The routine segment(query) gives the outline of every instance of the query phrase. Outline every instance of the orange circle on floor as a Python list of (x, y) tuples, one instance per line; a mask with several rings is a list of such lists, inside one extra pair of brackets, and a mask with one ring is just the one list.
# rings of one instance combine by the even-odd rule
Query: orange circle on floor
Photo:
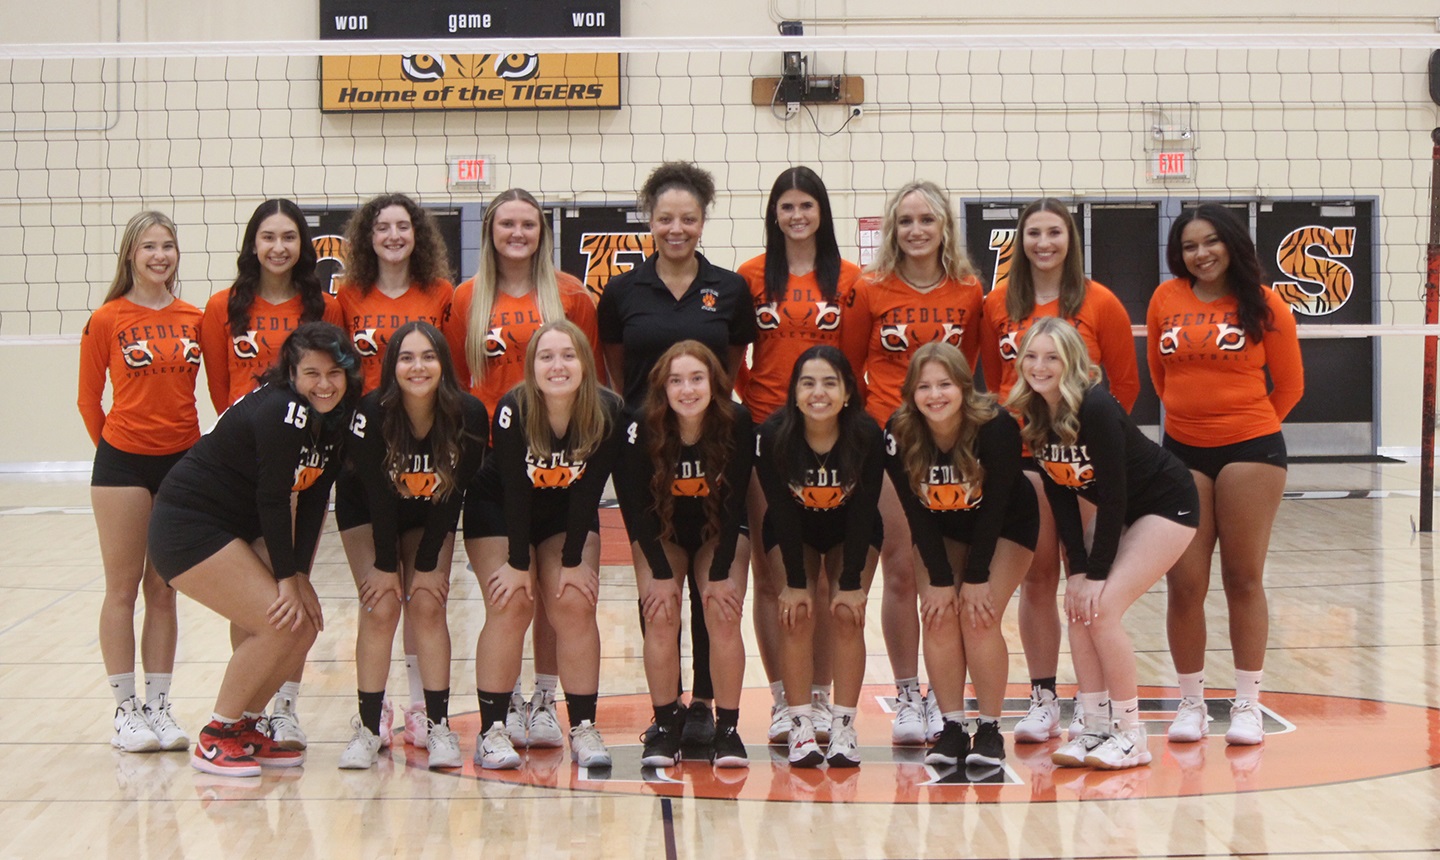
[[(660, 796), (781, 801), (907, 803), (1054, 801), (1175, 796), (1293, 788), (1376, 778), (1440, 766), (1440, 709), (1370, 700), (1308, 694), (1265, 692), (1263, 700), (1267, 738), (1261, 746), (1229, 746), (1223, 741), (1229, 705), (1221, 690), (1210, 692), (1211, 737), (1195, 744), (1168, 743), (1164, 735), (1178, 701), (1174, 688), (1141, 687), (1142, 718), (1150, 731), (1151, 765), (1118, 771), (1055, 767), (1049, 758), (1064, 736), (1042, 744), (1015, 744), (1010, 730), (1028, 705), (1028, 688), (1009, 687), (1002, 724), (1007, 757), (1003, 768), (934, 767), (924, 764), (925, 747), (894, 747), (889, 744), (893, 690), (875, 685), (862, 690), (857, 724), (862, 756), (861, 768), (790, 768), (785, 746), (765, 746), (771, 701), (767, 689), (747, 689), (742, 696), (741, 734), (750, 753), (750, 768), (720, 769), (699, 758), (661, 769), (642, 767), (639, 734), (650, 724), (652, 711), (647, 694), (600, 698), (598, 721), (614, 762), (605, 770), (585, 770), (571, 763), (568, 749), (521, 749), (522, 767), (507, 771), (482, 770), (471, 761), (481, 720), (475, 712), (452, 716), (451, 725), (460, 735), (465, 764), (462, 769), (438, 773), (559, 789)], [(424, 750), (406, 749), (410, 765), (424, 768)], [(1357, 744), (1355, 738), (1385, 738), (1384, 744)], [(1061, 697), (1073, 695), (1073, 689), (1061, 688)]]

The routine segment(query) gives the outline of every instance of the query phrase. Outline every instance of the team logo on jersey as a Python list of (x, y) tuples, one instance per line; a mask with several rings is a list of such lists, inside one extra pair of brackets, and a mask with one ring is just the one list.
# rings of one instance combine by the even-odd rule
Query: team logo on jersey
[(1241, 327), (1224, 323), (1217, 323), (1215, 343), (1217, 348), (1222, 351), (1234, 351), (1243, 350), (1246, 344), (1244, 331)]
[(971, 510), (979, 506), (983, 497), (981, 489), (977, 486), (972, 493), (964, 484), (944, 483), (927, 484), (922, 482), (918, 495), (929, 510), (938, 512)]
[(1173, 355), (1179, 350), (1181, 329), (1180, 327), (1174, 327), (1164, 330), (1161, 334), (1159, 339), (1158, 350), (1161, 355)]
[(833, 331), (839, 328), (841, 317), (839, 304), (827, 302), (816, 302), (817, 310), (815, 322), (816, 329), (820, 331)]
[(1019, 358), (1019, 350), (1018, 343), (1021, 336), (1021, 331), (1017, 330), (1008, 333), (999, 340), (999, 352), (1001, 359), (1007, 362), (1013, 362)]
[(434, 472), (403, 472), (398, 476), (397, 485), (402, 488), (405, 495), (410, 498), (429, 498), (433, 497), (440, 484), (440, 476)]
[(200, 366), (202, 353), (198, 341), (193, 340), (186, 338), (181, 338), (182, 352), (184, 359), (189, 363)]
[(363, 357), (372, 357), (380, 353), (375, 327), (358, 331), (353, 335), (353, 342), (359, 354)]
[(716, 312), (718, 302), (719, 292), (711, 288), (702, 288), (700, 293), (702, 309), (711, 312)]
[(527, 472), (533, 487), (538, 489), (549, 488), (568, 488), (577, 482), (583, 474), (583, 466), (577, 467), (566, 465), (561, 465), (549, 467), (543, 467), (527, 462)]
[(257, 339), (258, 331), (251, 330), (232, 338), (232, 346), (234, 354), (238, 359), (249, 360), (257, 358), (259, 354), (259, 347)]
[(894, 352), (904, 352), (908, 350), (909, 344), (909, 339), (906, 333), (906, 324), (882, 324), (879, 335), (880, 346), (887, 351)]
[(128, 367), (137, 369), (150, 366), (154, 361), (154, 354), (147, 340), (138, 340), (122, 345), (121, 351), (124, 362)]
[(503, 327), (497, 327), (487, 331), (484, 341), (484, 351), (487, 358), (494, 358), (502, 356), (507, 352), (507, 346), (502, 336), (503, 331)]
[(1040, 460), (1040, 464), (1055, 483), (1060, 486), (1072, 489), (1081, 489), (1091, 484), (1094, 480), (1093, 466), (1088, 462), (1075, 463)]
[(781, 320), (777, 302), (770, 302), (756, 307), (755, 311), (757, 328), (764, 330), (774, 330), (779, 327)]
[(801, 504), (808, 509), (829, 510), (842, 506), (848, 498), (847, 488), (831, 486), (805, 486), (792, 489)]
[(686, 478), (676, 478), (672, 483), (671, 492), (673, 496), (699, 498), (708, 497), (710, 493), (710, 488), (705, 476)]
[(962, 341), (964, 330), (964, 325), (948, 324), (944, 324), (939, 340), (956, 347), (960, 347)]

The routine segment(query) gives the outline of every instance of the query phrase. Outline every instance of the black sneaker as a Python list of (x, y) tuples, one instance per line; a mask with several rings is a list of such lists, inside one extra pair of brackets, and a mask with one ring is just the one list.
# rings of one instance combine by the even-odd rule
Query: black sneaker
[(983, 765), (998, 766), (1003, 764), (1005, 756), (1004, 741), (999, 729), (998, 723), (982, 722), (978, 726), (971, 750), (966, 759), (967, 765)]
[(749, 766), (748, 752), (736, 729), (732, 726), (714, 735), (713, 742), (714, 755), (713, 760), (715, 766), (723, 768), (743, 768)]
[(684, 726), (681, 738), (682, 745), (688, 749), (710, 749), (714, 743), (716, 738), (716, 728), (714, 716), (710, 707), (699, 701), (693, 701), (684, 713)]
[(954, 766), (965, 761), (970, 748), (970, 738), (962, 724), (947, 720), (944, 724), (940, 737), (925, 756), (925, 764)]
[(658, 767), (672, 767), (679, 762), (681, 755), (681, 733), (678, 726), (653, 723), (641, 738), (644, 742), (641, 766)]

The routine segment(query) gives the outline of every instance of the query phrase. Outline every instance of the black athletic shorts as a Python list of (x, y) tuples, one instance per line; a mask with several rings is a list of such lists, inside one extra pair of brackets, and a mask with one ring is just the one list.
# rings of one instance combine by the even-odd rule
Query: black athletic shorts
[(1163, 447), (1174, 454), (1190, 469), (1215, 480), (1225, 466), (1234, 463), (1260, 463), (1287, 469), (1287, 451), (1281, 431), (1263, 436), (1228, 445), (1209, 447), (1192, 446), (1177, 441), (1167, 435), (1163, 439)]
[(367, 495), (363, 482), (355, 472), (346, 467), (338, 476), (335, 486), (335, 513), (337, 530), (342, 532), (358, 526), (370, 524), (372, 520)]
[(1199, 525), (1199, 500), (1194, 480), (1185, 464), (1175, 454), (1167, 452), (1167, 464), (1146, 486), (1140, 493), (1128, 500), (1125, 525), (1129, 526), (1145, 515), (1156, 515), (1193, 528)]
[[(463, 513), (463, 538), (508, 537), (508, 530), (502, 505), (502, 493), (497, 469), (482, 467), (466, 486)], [(556, 535), (566, 533), (568, 529), (569, 505), (569, 491), (534, 491), (531, 504), (530, 545), (535, 546)], [(600, 528), (598, 508), (590, 524), (589, 531), (599, 534)]]
[(157, 493), (161, 484), (171, 468), (183, 458), (186, 452), (162, 455), (146, 455), (129, 453), (116, 448), (102, 438), (98, 444), (92, 470), (91, 487), (144, 487), (153, 496)]
[[(1028, 479), (1017, 476), (1007, 502), (1002, 525), (998, 537), (1015, 543), (1033, 552), (1038, 541), (1039, 515), (1037, 497)], [(978, 509), (954, 511), (929, 511), (926, 515), (934, 518), (943, 537), (968, 545), (973, 544), (975, 529), (980, 516)]]
[(238, 539), (250, 544), (260, 536), (258, 532), (252, 534), (232, 523), (222, 523), (210, 515), (192, 508), (176, 506), (161, 502), (155, 505), (150, 516), (147, 547), (149, 559), (163, 580), (167, 582), (198, 565), (222, 549), (232, 541)]
[[(802, 511), (801, 516), (801, 538), (803, 545), (811, 548), (822, 554), (827, 553), (844, 542), (846, 536), (845, 527), (848, 519), (845, 507), (833, 510), (819, 511)], [(768, 507), (762, 522), (762, 544), (767, 554), (777, 547), (779, 542)], [(873, 518), (869, 544), (878, 551), (882, 547), (884, 536), (883, 519), (877, 511)]]

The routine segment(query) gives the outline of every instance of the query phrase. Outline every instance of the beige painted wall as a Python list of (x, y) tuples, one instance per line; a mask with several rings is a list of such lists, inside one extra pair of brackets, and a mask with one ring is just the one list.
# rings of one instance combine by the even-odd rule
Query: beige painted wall
[[(711, 167), (722, 190), (705, 234), (705, 251), (720, 264), (733, 265), (757, 252), (763, 195), (775, 173), (792, 163), (818, 164), (832, 191), (839, 223), (881, 211), (887, 191), (917, 176), (937, 180), (959, 197), (1351, 196), (1379, 197), (1382, 322), (1418, 322), (1430, 178), (1430, 132), (1438, 117), (1426, 91), (1426, 48), (1255, 50), (1039, 49), (820, 52), (811, 71), (863, 76), (866, 113), (837, 134), (845, 109), (827, 106), (788, 119), (750, 104), (750, 78), (779, 73), (778, 53), (627, 54), (623, 110), (599, 112), (514, 112), (507, 114), (321, 115), (314, 58), (1, 61), (0, 124), (0, 137), (0, 357), (2, 402), (30, 404), (37, 419), (0, 427), (0, 463), (88, 460), (92, 451), (74, 408), (74, 344), (27, 345), (15, 339), (77, 335), (111, 273), (118, 226), (142, 205), (165, 208), (181, 226), (183, 297), (197, 304), (230, 282), (240, 228), (256, 202), (269, 195), (345, 205), (386, 190), (407, 190), (434, 204), (481, 200), (483, 195), (446, 189), (445, 157), (493, 153), (502, 163), (495, 187), (525, 186), (549, 201), (624, 201), (658, 160), (690, 158)], [(993, 5), (964, 0), (927, 3), (925, 21), (884, 17), (893, 5), (868, 0), (714, 4), (625, 2), (627, 35), (771, 35), (780, 17), (800, 18), (811, 35), (1003, 32), (1009, 33), (1290, 31), (1436, 34), (1433, 3), (1391, 0), (1382, 15), (1356, 13), (1349, 3), (1267, 3), (1268, 18), (1246, 14), (1253, 2), (1211, 2), (1204, 16), (1150, 17), (1153, 3), (1094, 4), (1030, 3), (1024, 19), (996, 17)], [(53, 2), (40, 17), (13, 0), (0, 0), (7, 41), (27, 42), (128, 41), (290, 40), (315, 38), (318, 5), (275, 2)], [(1383, 346), (1382, 446), (1418, 445), (1418, 338), (1396, 339)], [(1151, 101), (1180, 106), (1196, 132), (1198, 170), (1191, 181), (1159, 185), (1144, 176)], [(856, 237), (842, 228), (841, 242), (853, 257)]]

